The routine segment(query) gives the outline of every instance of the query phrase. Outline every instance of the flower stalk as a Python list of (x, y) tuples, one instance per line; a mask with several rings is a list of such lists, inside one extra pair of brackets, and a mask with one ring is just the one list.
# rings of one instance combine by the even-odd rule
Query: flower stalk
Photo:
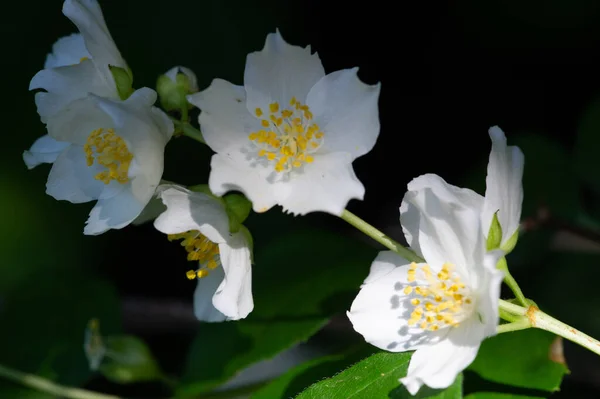
[(59, 397), (71, 399), (121, 399), (120, 397), (112, 395), (108, 395), (77, 388), (63, 386), (35, 375), (26, 373), (1, 365), (0, 366), (0, 376), (19, 384)]
[(382, 232), (347, 210), (344, 210), (340, 216), (344, 220), (354, 227), (373, 239), (406, 259), (406, 260), (419, 263), (425, 261), (409, 249), (403, 246)]

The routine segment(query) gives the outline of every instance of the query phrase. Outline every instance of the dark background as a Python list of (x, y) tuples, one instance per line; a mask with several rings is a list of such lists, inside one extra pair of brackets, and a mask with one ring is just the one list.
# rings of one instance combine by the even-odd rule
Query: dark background
[[(571, 155), (583, 111), (600, 94), (600, 3), (593, 0), (568, 0), (415, 2), (267, 1), (172, 0), (165, 2), (134, 0), (122, 1), (100, 0), (112, 36), (134, 73), (134, 87), (154, 87), (157, 76), (177, 64), (193, 68), (202, 90), (217, 76), (241, 85), (246, 53), (262, 49), (266, 34), (279, 28), (284, 38), (292, 44), (309, 45), (318, 52), (327, 72), (359, 66), (359, 76), (368, 83), (382, 82), (380, 102), (381, 134), (374, 150), (353, 164), (367, 191), (364, 202), (354, 201), (348, 206), (354, 213), (397, 235), (398, 209), (408, 181), (422, 173), (436, 173), (455, 184), (481, 188), (490, 146), (487, 129), (498, 124), (513, 143), (532, 134), (553, 141), (560, 152)], [(88, 268), (113, 282), (122, 301), (125, 330), (145, 337), (169, 370), (179, 367), (168, 363), (182, 357), (195, 326), (190, 316), (193, 285), (183, 277), (188, 267), (179, 248), (150, 226), (130, 227), (92, 238), (81, 234), (91, 204), (77, 205), (56, 201), (44, 193), (48, 169), (46, 164), (28, 172), (20, 156), (45, 130), (36, 113), (32, 92), (28, 92), (29, 79), (40, 69), (55, 40), (77, 30), (61, 13), (61, 0), (4, 3), (0, 25), (2, 41), (2, 156), (0, 160), (0, 289), (4, 292), (20, 289), (29, 281), (78, 268)], [(549, 243), (545, 240), (544, 253), (513, 273), (536, 300), (538, 293), (558, 316), (599, 337), (600, 321), (597, 316), (599, 293), (575, 280), (564, 291), (560, 278), (545, 280), (536, 277), (562, 273), (571, 263), (549, 268), (556, 255), (545, 253)], [(184, 184), (206, 183), (210, 149), (181, 137), (168, 145), (164, 178)], [(570, 344), (566, 349), (572, 371), (558, 397), (599, 397), (600, 361)], [(263, 216), (252, 215), (249, 220), (258, 247), (262, 234), (268, 237), (271, 220), (286, 219), (277, 207)], [(545, 192), (538, 193), (525, 186), (526, 216), (535, 216), (539, 205), (548, 203)], [(300, 222), (335, 229), (348, 229), (343, 223), (328, 215), (311, 215)], [(541, 155), (532, 144), (525, 153), (527, 170)], [(597, 272), (592, 268), (567, 271), (584, 279)], [(551, 171), (544, 178), (553, 184)], [(551, 192), (561, 197), (560, 186)], [(577, 189), (582, 199), (589, 195)], [(539, 251), (531, 245), (526, 251)]]

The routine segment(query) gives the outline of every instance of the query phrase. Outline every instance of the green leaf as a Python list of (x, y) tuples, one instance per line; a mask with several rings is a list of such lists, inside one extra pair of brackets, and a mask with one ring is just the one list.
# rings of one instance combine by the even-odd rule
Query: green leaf
[(162, 376), (162, 372), (152, 354), (144, 342), (138, 338), (133, 336), (110, 336), (106, 338), (106, 354), (99, 370), (106, 378), (116, 383), (124, 384), (147, 381), (160, 380)]
[(505, 393), (487, 392), (478, 392), (466, 396), (465, 399), (544, 399), (543, 397), (533, 396), (527, 396), (512, 394)]
[(398, 380), (405, 376), (412, 353), (392, 353), (382, 352), (373, 355), (359, 362), (331, 378), (319, 382), (311, 386), (295, 398), (298, 399), (317, 399), (326, 398), (330, 399), (365, 398), (408, 398), (462, 399), (462, 374), (447, 390), (434, 390), (424, 386), (415, 396), (410, 395)]
[(4, 298), (0, 320), (1, 325), (9, 327), (0, 330), (0, 362), (21, 371), (31, 373), (69, 385), (80, 385), (90, 378), (91, 374), (83, 349), (84, 333), (89, 319), (95, 317), (101, 321), (106, 332), (118, 332), (120, 328), (120, 308), (118, 300), (112, 287), (106, 282), (95, 276), (81, 272), (66, 273), (54, 270), (41, 278), (31, 279), (20, 285), (19, 289)]
[(254, 310), (248, 318), (241, 321), (216, 324), (202, 324), (189, 352), (187, 364), (178, 396), (191, 396), (213, 388), (227, 380), (240, 370), (256, 362), (267, 359), (292, 346), (307, 339), (322, 328), (332, 314), (348, 309), (362, 282), (368, 273), (369, 266), (375, 256), (375, 251), (358, 241), (335, 234), (307, 230), (292, 232), (276, 238), (268, 246), (264, 246), (255, 253), (256, 265), (253, 269)]
[(495, 336), (484, 341), (481, 346), (477, 357), (469, 368), (485, 379), (502, 384), (547, 391), (555, 391), (559, 389), (563, 376), (569, 371), (565, 365), (552, 361), (549, 356), (551, 345), (555, 338), (553, 334), (538, 329), (529, 329), (521, 331), (502, 334)]
[(350, 365), (372, 354), (375, 349), (369, 345), (365, 344), (357, 348), (353, 348), (343, 353), (334, 354), (310, 360), (290, 369), (285, 373), (257, 391), (251, 397), (251, 399), (261, 399), (290, 398), (295, 396), (315, 382), (332, 375), (344, 369)]

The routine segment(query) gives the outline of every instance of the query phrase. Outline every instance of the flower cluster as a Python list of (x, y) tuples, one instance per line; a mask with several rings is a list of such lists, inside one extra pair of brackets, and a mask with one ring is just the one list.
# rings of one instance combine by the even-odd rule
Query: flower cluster
[[(267, 36), (264, 48), (247, 56), (242, 86), (217, 78), (204, 90), (198, 91), (196, 75), (186, 67), (174, 67), (159, 78), (158, 89), (163, 110), (156, 108), (157, 92), (146, 87), (133, 90), (133, 74), (114, 43), (96, 0), (65, 0), (62, 11), (77, 27), (80, 32), (57, 40), (42, 69), (31, 80), (30, 89), (41, 89), (35, 95), (36, 108), (47, 130), (22, 156), (29, 169), (44, 163), (52, 164), (45, 189), (49, 196), (74, 203), (96, 201), (84, 228), (84, 234), (95, 235), (152, 219), (156, 229), (182, 245), (188, 259), (196, 265), (185, 275), (198, 281), (193, 303), (197, 319), (210, 322), (244, 319), (253, 310), (252, 283), (252, 236), (243, 224), (251, 208), (258, 214), (280, 205), (284, 212), (300, 215), (320, 211), (341, 217), (350, 199), (362, 200), (366, 190), (353, 171), (353, 161), (369, 152), (376, 143), (380, 129), (378, 105), (381, 84), (367, 85), (358, 78), (358, 67), (326, 74), (319, 58), (311, 49), (288, 44), (278, 31)], [(516, 147), (507, 146), (504, 133), (496, 126), (488, 131), (492, 141), (485, 196), (449, 184), (434, 173), (411, 180), (399, 210), (403, 232), (416, 259), (406, 259), (393, 251), (380, 252), (347, 315), (355, 328), (370, 343), (386, 351), (415, 351), (403, 383), (413, 395), (424, 384), (434, 388), (446, 388), (474, 359), (483, 340), (497, 332), (500, 285), (505, 274), (497, 266), (499, 260), (514, 247), (518, 234), (522, 197), (523, 153)], [(187, 187), (162, 180), (165, 148), (172, 136), (191, 128), (187, 111), (194, 106), (200, 109), (198, 121), (203, 141), (214, 151), (208, 185)], [(166, 114), (175, 111), (181, 119)]]

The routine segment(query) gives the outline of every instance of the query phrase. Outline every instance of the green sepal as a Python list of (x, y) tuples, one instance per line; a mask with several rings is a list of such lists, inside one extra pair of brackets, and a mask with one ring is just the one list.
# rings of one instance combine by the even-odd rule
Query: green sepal
[(230, 232), (235, 233), (239, 231), (242, 224), (248, 216), (252, 208), (252, 204), (244, 195), (236, 193), (232, 193), (224, 196), (223, 198), (225, 205), (227, 214), (229, 218)]
[(502, 236), (502, 228), (498, 220), (497, 215), (498, 211), (494, 213), (494, 215), (490, 227), (487, 238), (486, 247), (488, 251), (490, 251), (498, 248), (501, 246)]
[(126, 100), (134, 91), (132, 84), (133, 84), (133, 76), (130, 68), (125, 69), (115, 66), (109, 65), (109, 68), (113, 76), (116, 85), (117, 91), (121, 100)]
[(501, 245), (501, 249), (506, 253), (504, 254), (509, 254), (515, 247), (517, 243), (519, 236), (519, 229), (517, 229), (513, 234), (505, 243)]

